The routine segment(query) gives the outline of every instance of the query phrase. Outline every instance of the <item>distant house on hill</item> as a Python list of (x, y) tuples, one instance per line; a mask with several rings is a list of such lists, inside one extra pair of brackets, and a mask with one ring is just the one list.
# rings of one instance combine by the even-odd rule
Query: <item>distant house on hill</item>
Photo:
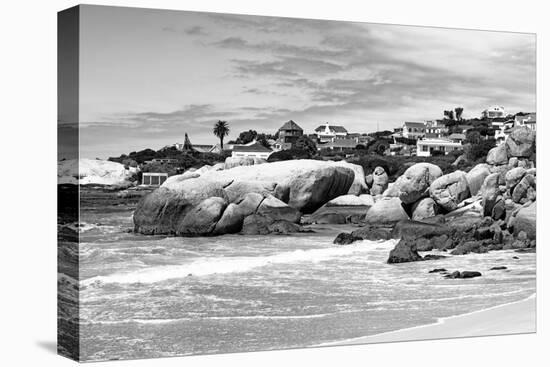
[(506, 117), (506, 114), (503, 106), (492, 106), (482, 111), (482, 113), (481, 114), (483, 118), (489, 119), (498, 118), (502, 118)]
[(278, 138), (273, 145), (274, 149), (279, 151), (291, 149), (293, 145), (299, 137), (303, 135), (304, 133), (302, 128), (291, 119), (280, 127), (278, 131)]
[(336, 138), (343, 138), (347, 136), (348, 132), (343, 126), (331, 125), (327, 122), (323, 125), (318, 126), (315, 130), (317, 137), (320, 142), (326, 142), (331, 141)]
[(453, 142), (462, 143), (466, 138), (465, 134), (459, 133), (453, 133), (447, 137), (447, 139), (453, 141)]
[(352, 138), (353, 139), (349, 139), (345, 138), (347, 139), (335, 139), (318, 145), (317, 149), (320, 150), (328, 149), (329, 150), (339, 151), (350, 150), (355, 149), (358, 144), (357, 140)]
[(256, 141), (250, 143), (245, 145), (234, 145), (232, 152), (232, 157), (253, 157), (265, 159), (269, 157), (273, 150), (267, 148), (261, 144)]
[(433, 155), (437, 151), (442, 153), (446, 155), (455, 150), (462, 149), (462, 143), (452, 141), (448, 139), (441, 138), (439, 139), (422, 139), (417, 141), (417, 151), (416, 149), (417, 156), (424, 157), (428, 157)]
[(517, 114), (514, 119), (514, 121), (515, 119), (514, 126), (525, 126), (534, 131), (536, 131), (536, 113), (530, 113), (526, 114)]
[(402, 136), (406, 138), (412, 139), (416, 139), (424, 137), (426, 133), (426, 128), (424, 123), (422, 122), (404, 122), (403, 126), (402, 127)]
[(447, 128), (442, 120), (433, 120), (431, 121), (427, 121), (425, 124), (425, 137), (428, 138), (440, 138), (446, 136), (448, 133), (448, 128)]

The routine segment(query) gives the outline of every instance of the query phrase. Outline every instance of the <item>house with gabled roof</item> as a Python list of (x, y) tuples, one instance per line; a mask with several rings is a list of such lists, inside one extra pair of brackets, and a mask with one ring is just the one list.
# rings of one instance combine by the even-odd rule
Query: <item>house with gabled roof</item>
[(250, 143), (243, 145), (235, 145), (234, 144), (231, 157), (254, 157), (259, 158), (266, 159), (270, 156), (273, 151), (254, 140)]
[(337, 138), (344, 138), (348, 136), (348, 132), (343, 126), (335, 125), (331, 125), (327, 122), (323, 125), (318, 126), (315, 130), (315, 133), (320, 142), (325, 142), (332, 141)]

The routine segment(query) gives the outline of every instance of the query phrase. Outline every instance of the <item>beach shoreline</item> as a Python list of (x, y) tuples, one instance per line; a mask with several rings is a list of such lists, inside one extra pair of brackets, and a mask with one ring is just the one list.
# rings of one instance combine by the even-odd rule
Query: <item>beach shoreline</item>
[(468, 337), (536, 333), (536, 293), (525, 299), (463, 314), (438, 319), (435, 323), (428, 324), (377, 334), (321, 344), (313, 347), (339, 346), (380, 343), (414, 341)]

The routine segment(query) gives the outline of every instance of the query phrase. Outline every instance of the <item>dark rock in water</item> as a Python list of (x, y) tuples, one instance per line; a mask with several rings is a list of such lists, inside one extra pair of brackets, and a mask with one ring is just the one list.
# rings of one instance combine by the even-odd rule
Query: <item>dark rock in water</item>
[(418, 253), (416, 249), (416, 245), (413, 241), (400, 240), (395, 247), (395, 248), (390, 251), (389, 257), (387, 261), (389, 264), (398, 263), (418, 261), (422, 260), (422, 257)]
[(300, 227), (296, 224), (283, 220), (275, 220), (272, 218), (264, 215), (258, 214), (252, 214), (254, 215), (247, 216), (244, 220), (242, 229), (241, 233), (247, 235), (259, 235), (269, 234), (274, 232), (279, 233), (291, 233), (287, 231), (291, 231), (298, 232)]
[(431, 260), (438, 260), (444, 258), (448, 257), (447, 256), (441, 255), (432, 254), (428, 254), (423, 257), (422, 260), (426, 261)]
[(284, 220), (277, 220), (272, 223), (268, 225), (268, 229), (269, 233), (278, 234), (287, 234), (301, 232), (301, 228), (298, 224), (294, 223)]
[(446, 272), (448, 271), (444, 268), (438, 268), (434, 269), (428, 272), (431, 273), (441, 273)]
[(480, 272), (474, 271), (464, 271), (460, 273), (460, 277), (463, 278), (471, 278), (478, 277), (482, 275)]
[(333, 242), (334, 244), (343, 245), (351, 244), (352, 243), (359, 240), (362, 240), (362, 238), (354, 235), (351, 233), (345, 233), (345, 232), (337, 235)]
[(515, 252), (520, 253), (536, 253), (536, 248), (519, 248), (521, 249), (516, 249)]
[(512, 259), (517, 259), (515, 260), (520, 259), (519, 257), (515, 256), (513, 256)]
[(455, 271), (450, 274), (448, 274), (444, 276), (445, 278), (456, 279), (464, 279), (478, 277), (483, 275), (479, 272), (475, 271), (465, 271), (461, 272), (457, 271)]
[(508, 268), (505, 266), (496, 266), (489, 269), (490, 270), (505, 270)]
[(382, 226), (365, 226), (350, 233), (354, 236), (364, 240), (376, 241), (379, 240), (387, 240), (391, 238), (391, 228)]

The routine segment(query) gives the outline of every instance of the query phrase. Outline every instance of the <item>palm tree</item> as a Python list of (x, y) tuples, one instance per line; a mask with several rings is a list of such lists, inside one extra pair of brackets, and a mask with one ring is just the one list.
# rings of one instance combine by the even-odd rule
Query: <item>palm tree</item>
[(224, 137), (228, 135), (230, 130), (228, 126), (227, 121), (223, 121), (219, 120), (218, 121), (214, 126), (213, 130), (213, 134), (217, 136), (220, 140), (221, 149), (223, 150), (223, 141)]

